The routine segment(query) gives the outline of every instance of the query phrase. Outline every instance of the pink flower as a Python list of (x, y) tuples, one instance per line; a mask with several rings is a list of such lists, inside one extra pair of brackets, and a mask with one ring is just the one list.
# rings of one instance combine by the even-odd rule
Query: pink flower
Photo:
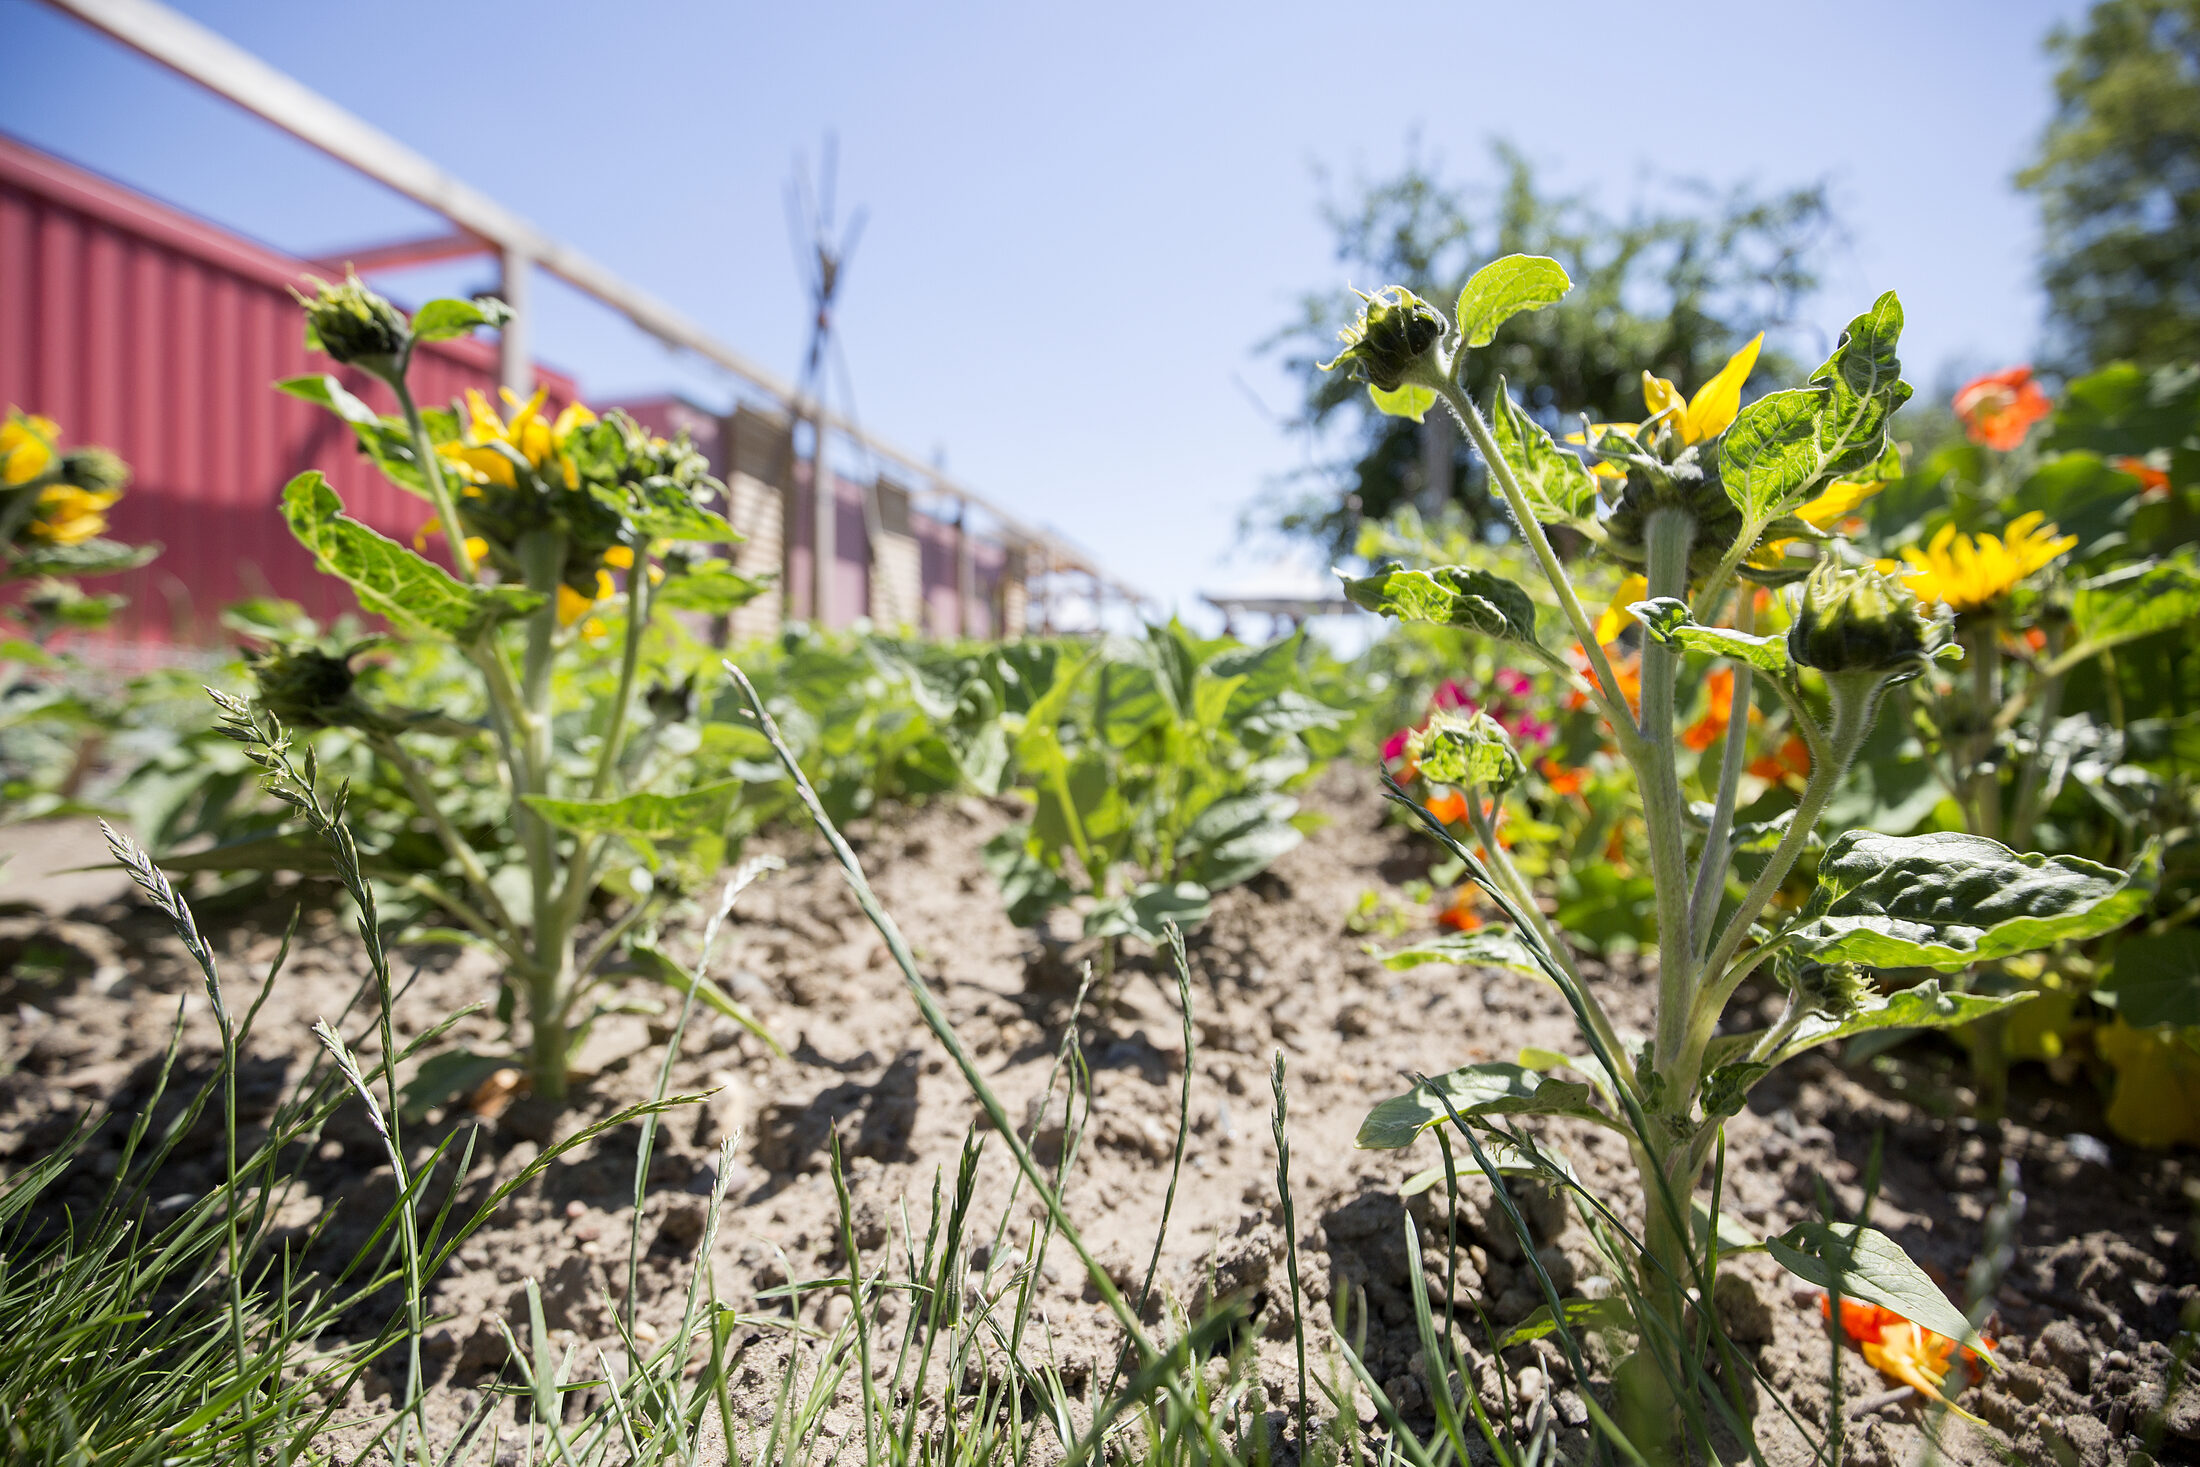
[(1446, 680), (1434, 691), (1433, 702), (1437, 707), (1444, 708), (1472, 710), (1476, 706), (1467, 689), (1456, 680)]
[(1381, 755), (1384, 762), (1393, 762), (1403, 758), (1412, 730), (1402, 728), (1394, 733), (1382, 746)]
[(1515, 669), (1503, 669), (1496, 674), (1495, 681), (1499, 690), (1503, 695), (1514, 698), (1524, 698), (1532, 691), (1532, 682), (1527, 675)]

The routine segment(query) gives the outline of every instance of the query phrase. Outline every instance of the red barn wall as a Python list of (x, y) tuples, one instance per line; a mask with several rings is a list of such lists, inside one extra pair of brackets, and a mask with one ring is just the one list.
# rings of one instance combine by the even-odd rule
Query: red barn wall
[[(238, 598), (269, 593), (293, 599), (324, 620), (352, 607), (347, 589), (316, 571), (278, 513), (280, 487), (305, 468), (322, 470), (353, 514), (387, 534), (407, 539), (431, 516), (427, 503), (387, 482), (358, 454), (349, 430), (321, 410), (273, 390), (281, 378), (330, 370), (328, 359), (303, 347), (301, 314), (290, 294), (312, 267), (0, 136), (0, 403), (56, 419), (66, 444), (97, 443), (119, 454), (134, 472), (129, 491), (111, 517), (114, 538), (164, 546), (152, 565), (91, 587), (120, 590), (131, 599), (108, 636), (123, 645), (220, 641), (219, 609)], [(455, 341), (422, 349), (412, 371), (416, 397), (424, 404), (450, 402), (470, 386), (494, 395), (499, 368), (493, 342)], [(385, 412), (396, 410), (388, 391), (356, 371), (342, 369), (345, 385)], [(537, 368), (555, 409), (576, 395), (571, 378)]]

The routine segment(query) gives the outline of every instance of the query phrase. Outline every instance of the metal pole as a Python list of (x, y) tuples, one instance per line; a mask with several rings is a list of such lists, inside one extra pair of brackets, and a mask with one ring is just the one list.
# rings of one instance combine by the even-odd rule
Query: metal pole
[(956, 521), (957, 631), (961, 637), (968, 638), (975, 636), (972, 614), (976, 581), (968, 528), (969, 502), (958, 496)]
[(500, 376), (502, 385), (524, 401), (533, 390), (531, 355), (531, 279), (533, 260), (524, 252), (508, 245), (501, 252), (502, 273), (501, 297), (513, 314), (500, 333)]

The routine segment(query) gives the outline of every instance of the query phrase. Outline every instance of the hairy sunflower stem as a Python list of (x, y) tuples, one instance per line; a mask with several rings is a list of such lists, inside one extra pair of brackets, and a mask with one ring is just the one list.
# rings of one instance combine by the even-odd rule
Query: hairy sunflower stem
[[(1700, 852), (1697, 874), (1690, 901), (1691, 955), (1701, 957), (1710, 940), (1712, 924), (1725, 891), (1731, 835), (1740, 778), (1745, 768), (1748, 724), (1754, 693), (1754, 667), (1739, 658), (1730, 664), (1734, 681), (1714, 813)], [(1746, 584), (1741, 590), (1734, 618), (1735, 629), (1746, 634), (1754, 631), (1755, 598)]]
[[(1683, 1049), (1694, 992), (1688, 873), (1684, 836), (1685, 806), (1677, 775), (1673, 732), (1678, 653), (1653, 638), (1646, 638), (1642, 654), (1642, 744), (1645, 756), (1633, 761), (1645, 818), (1657, 907), (1659, 934), (1659, 1005), (1654, 1063), (1665, 1081), (1665, 1094), (1674, 1104), (1685, 1105), (1691, 1086), (1675, 1067)], [(1684, 595), (1695, 535), (1694, 517), (1680, 508), (1659, 508), (1649, 515), (1646, 531), (1648, 593), (1652, 599)]]

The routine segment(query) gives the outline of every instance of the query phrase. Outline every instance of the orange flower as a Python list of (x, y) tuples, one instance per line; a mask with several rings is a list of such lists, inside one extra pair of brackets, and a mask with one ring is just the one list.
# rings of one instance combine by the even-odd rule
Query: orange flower
[[(1631, 710), (1639, 715), (1640, 687), (1639, 654), (1631, 653), (1622, 654), (1616, 643), (1604, 643), (1603, 647), (1621, 691)], [(1595, 678), (1582, 643), (1576, 642), (1570, 650), (1569, 659), (1574, 667), (1593, 682)], [(1569, 693), (1566, 705), (1568, 711), (1576, 711), (1588, 705), (1588, 697), (1577, 690)]]
[(1790, 734), (1776, 753), (1759, 757), (1748, 766), (1749, 772), (1759, 778), (1777, 782), (1789, 776), (1807, 777), (1812, 766), (1808, 743), (1799, 734)]
[(1472, 909), (1475, 889), (1471, 886), (1462, 886), (1452, 901), (1437, 917), (1438, 925), (1449, 930), (1464, 933), (1476, 931), (1483, 925), (1483, 919)]
[[(1732, 667), (1720, 667), (1713, 670), (1706, 680), (1708, 706), (1704, 716), (1683, 731), (1682, 742), (1688, 748), (1701, 752), (1725, 736), (1732, 712), (1735, 677)], [(1758, 716), (1753, 708), (1750, 715), (1753, 720)]]
[[(1841, 1302), (1840, 1333), (1858, 1346), (1868, 1362), (1887, 1376), (1915, 1389), (1922, 1396), (1937, 1400), (1969, 1421), (1985, 1424), (1944, 1396), (1940, 1390), (1958, 1347), (1954, 1340), (1929, 1330), (1884, 1307), (1845, 1297)], [(1831, 1318), (1831, 1299), (1820, 1296), (1821, 1317)], [(1977, 1353), (1965, 1346), (1960, 1352), (1969, 1360), (1978, 1361)]]
[(2046, 649), (2047, 643), (2044, 631), (2037, 626), (2025, 630), (2023, 634), (2023, 642), (2034, 654), (2043, 653)]
[(1559, 765), (1553, 757), (1545, 756), (1539, 761), (1538, 768), (1550, 792), (1557, 796), (1567, 796), (1579, 794), (1585, 786), (1586, 771), (1579, 768), (1569, 768)]
[(1454, 824), (1466, 819), (1469, 814), (1465, 796), (1458, 790), (1448, 789), (1424, 802), (1424, 808), (1442, 824)]
[(2168, 497), (2171, 492), (2170, 476), (2165, 470), (2155, 467), (2143, 458), (2132, 456), (2120, 456), (2109, 459), (2109, 466), (2140, 480), (2142, 501)]
[(2018, 366), (1980, 377), (1963, 387), (1953, 399), (1953, 408), (1972, 441), (2001, 452), (2012, 450), (2021, 445), (2032, 425), (2052, 412), (2052, 403), (2034, 381), (2030, 366)]

